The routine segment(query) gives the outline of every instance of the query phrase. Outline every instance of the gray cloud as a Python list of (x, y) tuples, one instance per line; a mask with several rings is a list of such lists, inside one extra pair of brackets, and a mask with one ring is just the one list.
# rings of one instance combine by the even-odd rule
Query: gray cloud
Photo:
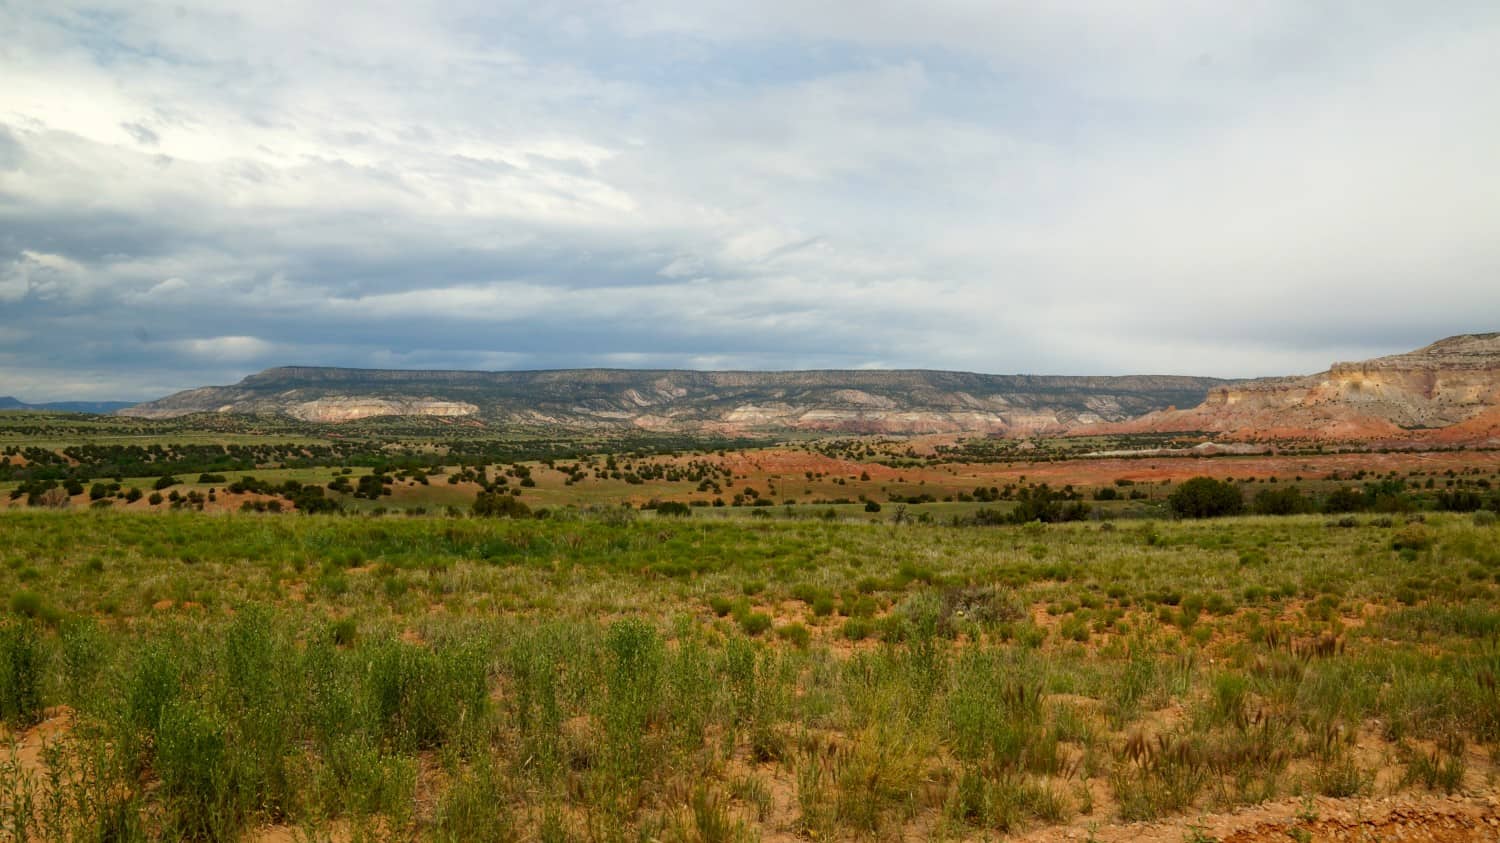
[(159, 143), (160, 137), (153, 131), (149, 128), (138, 123), (127, 123), (121, 123), (121, 128), (138, 143), (144, 145), (153, 146)]
[(971, 4), (818, 3), (629, 2), (558, 7), (468, 2), (285, 6), (219, 0), (189, 10), (166, 4), (63, 0), (45, 11), (0, 5), (0, 27), (14, 34), (0, 60), (0, 392), (29, 398), (145, 397), (284, 364), (501, 368), (585, 365), (721, 367), (916, 366), (1002, 372), (1264, 374), (1319, 370), (1330, 361), (1396, 351), (1461, 331), (1493, 329), (1499, 309), (1500, 219), (1500, 105), (1487, 90), (1500, 73), (1500, 9), (1463, 2), (1428, 12), (1406, 4), (1156, 3)]

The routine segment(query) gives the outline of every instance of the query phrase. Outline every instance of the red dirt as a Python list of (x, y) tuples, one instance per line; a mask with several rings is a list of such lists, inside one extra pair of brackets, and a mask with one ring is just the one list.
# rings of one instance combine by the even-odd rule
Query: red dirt
[[(1430, 472), (1469, 468), (1500, 471), (1500, 451), (1397, 451), (1382, 453), (1354, 453), (1299, 456), (1269, 454), (1248, 456), (1107, 458), (1027, 463), (959, 463), (919, 468), (895, 469), (879, 465), (840, 460), (801, 451), (774, 449), (729, 456), (722, 461), (738, 476), (748, 475), (751, 486), (769, 477), (785, 476), (791, 486), (807, 471), (845, 477), (868, 472), (872, 483), (888, 484), (904, 477), (903, 492), (918, 493), (924, 480), (929, 486), (964, 487), (1002, 485), (1025, 478), (1028, 483), (1089, 486), (1112, 484), (1118, 478), (1144, 483), (1166, 480), (1181, 481), (1195, 476), (1323, 479), (1337, 473), (1421, 470)], [(863, 488), (851, 484), (845, 494), (853, 496)]]
[(1205, 839), (1228, 843), (1286, 843), (1299, 838), (1320, 843), (1361, 843), (1392, 840), (1461, 843), (1500, 840), (1500, 805), (1493, 794), (1470, 797), (1425, 796), (1342, 799), (1317, 798), (1310, 803), (1292, 799), (1245, 808), (1228, 813), (1176, 818), (1159, 822), (1090, 826), (1085, 817), (1066, 826), (1042, 829), (1015, 839), (1029, 843), (1054, 843), (1090, 839), (1105, 843), (1136, 841), (1143, 843), (1181, 843), (1185, 840)]
[(768, 449), (727, 455), (719, 461), (736, 476), (787, 475), (800, 475), (805, 476), (806, 472), (836, 476), (860, 476), (862, 472), (867, 472), (873, 480), (889, 480), (905, 474), (911, 474), (909, 470), (895, 469), (880, 465), (833, 458), (825, 455), (798, 450)]
[[(1476, 467), (1500, 471), (1500, 452), (1464, 452), (1404, 452), (1336, 454), (1312, 456), (1290, 456), (1270, 455), (1200, 459), (1184, 457), (1080, 460), (1066, 462), (997, 466), (999, 476), (1025, 476), (1029, 482), (1070, 483), (1078, 485), (1095, 485), (1121, 478), (1142, 482), (1187, 479), (1195, 476), (1281, 478), (1300, 476), (1306, 479), (1323, 479), (1336, 472), (1380, 472), (1414, 470), (1438, 471)], [(991, 466), (977, 466), (982, 470)]]
[(1500, 439), (1500, 406), (1487, 410), (1458, 424), (1432, 431), (1424, 431), (1419, 438), (1425, 441), (1449, 444)]
[(74, 721), (74, 712), (69, 706), (58, 706), (45, 710), (41, 722), (18, 734), (6, 734), (5, 743), (14, 742), (15, 756), (21, 770), (36, 776), (41, 776), (44, 772), (41, 756), (43, 749), (46, 745), (62, 738), (72, 729)]

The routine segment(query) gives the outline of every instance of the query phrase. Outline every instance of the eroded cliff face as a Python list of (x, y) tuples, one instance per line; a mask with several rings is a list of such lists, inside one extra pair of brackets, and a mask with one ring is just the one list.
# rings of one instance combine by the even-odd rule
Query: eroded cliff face
[(304, 421), (331, 423), (345, 422), (365, 418), (388, 416), (462, 417), (478, 414), (479, 408), (471, 403), (433, 400), (395, 400), (350, 397), (346, 398), (328, 398), (303, 402), (286, 409), (287, 414)]
[(1156, 412), (1130, 423), (1106, 426), (1117, 432), (1201, 431), (1228, 434), (1242, 438), (1305, 438), (1339, 440), (1391, 440), (1444, 439), (1437, 431), (1449, 430), (1448, 438), (1488, 438), (1490, 427), (1483, 422), (1500, 404), (1500, 333), (1451, 337), (1417, 351), (1359, 362), (1335, 363), (1328, 371), (1307, 377), (1265, 379), (1214, 388), (1203, 403), (1191, 409)]
[(422, 372), (305, 368), (270, 369), (230, 386), (191, 390), (126, 410), (127, 415), (162, 418), (202, 412), (280, 414), (314, 422), (339, 422), (376, 416), (468, 416), (504, 424), (537, 424), (579, 428), (632, 428), (665, 431), (740, 433), (807, 430), (852, 433), (970, 433), (1027, 435), (1065, 430), (1074, 425), (1127, 419), (1154, 409), (1201, 399), (1223, 380), (1169, 376), (1085, 377), (1010, 376), (915, 370), (871, 371), (718, 372), (603, 370), (571, 370), (528, 372)]
[(1468, 442), (1500, 438), (1500, 333), (1455, 336), (1410, 353), (1332, 366), (1318, 375), (1239, 382), (1166, 376), (1098, 377), (1009, 376), (914, 370), (872, 371), (712, 372), (587, 369), (519, 372), (399, 371), (296, 367), (266, 370), (232, 386), (194, 389), (122, 411), (126, 415), (163, 418), (203, 412), (281, 414), (309, 421), (333, 423), (380, 416), (465, 417), (494, 423), (687, 432), (749, 433), (799, 430), (875, 434), (974, 433), (1024, 436), (1061, 433), (1206, 432), (1229, 438)]

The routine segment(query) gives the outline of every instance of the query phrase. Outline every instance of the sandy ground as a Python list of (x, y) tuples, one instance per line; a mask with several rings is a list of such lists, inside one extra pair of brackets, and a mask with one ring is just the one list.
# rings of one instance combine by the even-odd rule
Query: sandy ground
[[(1026, 843), (1071, 843), (1075, 841), (1162, 843), (1270, 843), (1274, 841), (1309, 841), (1315, 843), (1374, 843), (1378, 841), (1427, 841), (1431, 843), (1500, 842), (1500, 794), (1489, 782), (1472, 781), (1464, 793), (1451, 796), (1413, 792), (1378, 797), (1286, 799), (1215, 814), (1189, 814), (1155, 822), (1111, 823), (1103, 811), (1075, 817), (1066, 823), (1000, 838)], [(43, 774), (42, 754), (43, 745), (65, 736), (73, 721), (73, 712), (65, 707), (49, 708), (42, 722), (19, 734), (7, 736), (16, 763), (33, 774)], [(802, 839), (790, 830), (795, 793), (783, 770), (769, 776), (778, 806), (760, 836), (766, 841), (791, 841)], [(246, 835), (251, 843), (290, 843), (307, 838), (300, 829), (280, 825), (265, 827)], [(934, 827), (930, 814), (915, 821), (901, 839), (928, 838)], [(340, 823), (320, 831), (317, 838), (336, 841), (349, 839), (350, 830)], [(996, 839), (995, 835), (977, 833), (964, 839)]]
[(1500, 805), (1494, 792), (1469, 796), (1403, 795), (1381, 798), (1286, 800), (1264, 804), (1228, 813), (1174, 818), (1163, 822), (1092, 825), (1085, 821), (1040, 830), (1012, 838), (1027, 843), (1062, 843), (1066, 841), (1139, 841), (1143, 843), (1184, 843), (1212, 839), (1225, 843), (1253, 843), (1302, 840), (1332, 843), (1390, 841), (1440, 841), (1447, 843), (1500, 840)]

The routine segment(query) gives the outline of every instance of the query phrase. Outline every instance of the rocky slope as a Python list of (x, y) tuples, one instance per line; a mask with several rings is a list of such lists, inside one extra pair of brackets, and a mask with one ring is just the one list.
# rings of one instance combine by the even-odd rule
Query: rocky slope
[(861, 433), (927, 433), (960, 432), (1015, 434), (1062, 431), (1080, 425), (1123, 421), (1155, 410), (1198, 403), (1211, 389), (1228, 383), (1219, 379), (1169, 376), (1090, 377), (1010, 376), (916, 370), (874, 371), (712, 372), (657, 370), (565, 370), (518, 372), (411, 371), (292, 367), (267, 370), (231, 386), (198, 388), (124, 410), (123, 415), (161, 419), (195, 413), (282, 414), (310, 421), (333, 422), (387, 415), (460, 417), (505, 423), (730, 432), (809, 430)]
[(1500, 434), (1500, 332), (1450, 337), (1416, 351), (1359, 362), (1335, 363), (1328, 371), (1310, 376), (1253, 380), (1213, 388), (1203, 403), (1190, 409), (1159, 411), (1125, 424), (1099, 426), (1106, 432), (1153, 432), (1200, 431), (1224, 434), (1234, 438), (1460, 442), (1486, 440)]

